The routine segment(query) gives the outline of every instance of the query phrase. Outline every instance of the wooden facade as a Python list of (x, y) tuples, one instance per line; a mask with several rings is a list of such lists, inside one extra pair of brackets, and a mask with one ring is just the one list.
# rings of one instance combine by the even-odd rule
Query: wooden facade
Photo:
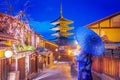
[(120, 42), (120, 37), (117, 36), (120, 36), (119, 31), (120, 33), (120, 12), (114, 14), (99, 20), (94, 22), (87, 25), (85, 26), (93, 30), (99, 35), (103, 38), (104, 41), (109, 42)]
[(21, 57), (23, 58), (18, 59), (18, 66), (19, 76), (20, 80), (24, 80), (26, 76), (25, 75), (25, 57)]
[[(0, 13), (0, 80), (7, 80), (9, 73), (17, 71), (19, 72), (19, 76), (18, 76), (19, 80), (25, 80), (25, 79), (27, 80), (28, 77), (32, 75), (31, 74), (39, 72), (40, 68), (40, 61), (41, 57), (42, 59), (45, 63), (44, 62), (45, 67), (46, 67), (53, 64), (53, 54), (51, 51), (45, 52), (48, 54), (38, 54), (34, 51), (35, 49), (36, 48), (41, 46), (45, 48), (45, 47), (49, 49), (50, 50), (49, 48), (53, 46), (58, 46), (54, 44), (45, 40), (39, 35), (30, 29), (28, 24), (25, 24), (20, 20), (12, 16), (10, 16), (6, 14)], [(11, 50), (13, 53), (12, 57), (8, 58), (6, 58), (4, 54), (5, 54), (5, 50)], [(46, 43), (48, 43), (52, 46), (49, 47), (45, 46)], [(32, 47), (34, 47), (34, 49), (29, 49), (31, 50), (27, 49)], [(18, 80), (18, 79), (14, 79), (17, 80)]]
[[(93, 60), (92, 69), (98, 73), (102, 74), (101, 75), (101, 77), (100, 75), (101, 79), (103, 74), (116, 80), (119, 80), (120, 78), (120, 58), (118, 59), (114, 58), (113, 56), (109, 57), (101, 56), (103, 57), (94, 57)], [(104, 80), (103, 78), (102, 80)], [(105, 80), (107, 80), (106, 78)]]
[(46, 40), (45, 41), (45, 48), (46, 48), (54, 53), (53, 54), (53, 55), (56, 59), (58, 55), (58, 52), (55, 50), (59, 48), (59, 46), (58, 45), (53, 43)]
[(103, 40), (105, 43), (105, 51), (103, 56), (99, 57), (93, 57), (93, 63), (92, 67), (93, 71), (97, 71), (95, 72), (100, 73), (100, 76), (102, 80), (120, 80), (120, 48), (119, 50), (120, 46), (119, 44), (120, 42), (120, 32), (119, 34), (120, 30), (120, 12), (119, 12), (117, 13), (116, 13), (112, 15), (108, 16), (104, 18), (94, 22), (87, 25), (86, 26), (86, 27), (91, 29), (96, 32), (99, 36), (101, 36)]

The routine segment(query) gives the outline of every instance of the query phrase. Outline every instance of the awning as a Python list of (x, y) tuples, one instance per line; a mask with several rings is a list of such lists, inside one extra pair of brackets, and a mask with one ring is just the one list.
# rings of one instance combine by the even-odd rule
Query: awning
[(48, 50), (46, 48), (42, 47), (38, 47), (37, 46), (36, 51), (41, 52), (48, 52)]

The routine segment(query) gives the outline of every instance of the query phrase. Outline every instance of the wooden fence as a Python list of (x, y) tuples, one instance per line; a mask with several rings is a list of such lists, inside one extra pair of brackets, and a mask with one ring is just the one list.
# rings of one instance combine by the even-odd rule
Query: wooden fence
[(93, 57), (93, 61), (92, 68), (93, 70), (99, 73), (103, 73), (107, 75), (108, 76), (112, 77), (113, 78), (119, 78), (120, 80), (120, 50), (116, 50), (110, 49), (112, 50), (106, 50), (104, 55), (99, 57)]

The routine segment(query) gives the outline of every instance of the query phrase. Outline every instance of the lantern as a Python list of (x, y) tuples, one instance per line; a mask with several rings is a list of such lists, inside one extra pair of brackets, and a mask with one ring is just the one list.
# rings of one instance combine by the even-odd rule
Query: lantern
[(13, 52), (9, 50), (6, 50), (5, 52), (5, 56), (6, 58), (10, 58), (13, 54)]

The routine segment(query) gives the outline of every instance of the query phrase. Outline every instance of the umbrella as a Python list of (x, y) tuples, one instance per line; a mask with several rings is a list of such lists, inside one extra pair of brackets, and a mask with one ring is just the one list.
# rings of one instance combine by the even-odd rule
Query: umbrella
[(36, 50), (40, 52), (45, 52), (43, 51), (48, 52), (48, 51), (46, 48), (42, 47), (37, 47)]
[(98, 56), (103, 54), (104, 52), (104, 48), (105, 50), (104, 45), (104, 44), (101, 38), (93, 31), (87, 28), (83, 27), (79, 27), (77, 30), (76, 28), (75, 35), (79, 45), (81, 46), (81, 49), (85, 51), (85, 52), (90, 54), (94, 56)]

